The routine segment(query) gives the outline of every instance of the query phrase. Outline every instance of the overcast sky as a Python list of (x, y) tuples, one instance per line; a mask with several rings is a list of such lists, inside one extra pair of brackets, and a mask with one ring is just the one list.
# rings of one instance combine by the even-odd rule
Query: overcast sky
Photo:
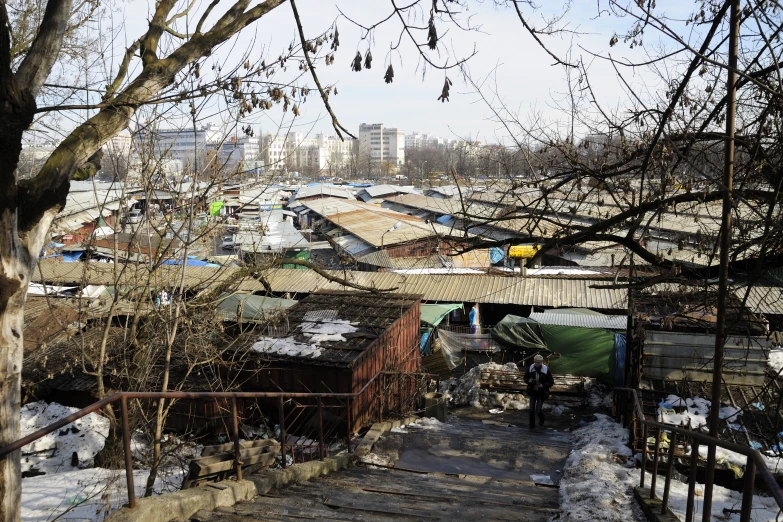
[[(369, 44), (360, 41), (361, 31), (345, 19), (340, 19), (337, 7), (357, 22), (369, 25), (391, 15), (390, 0), (338, 0), (298, 0), (298, 5), (307, 36), (313, 36), (327, 28), (337, 18), (341, 43), (333, 67), (317, 67), (323, 83), (336, 83), (339, 95), (330, 99), (341, 124), (356, 133), (360, 123), (381, 123), (410, 132), (427, 132), (447, 138), (472, 138), (487, 143), (503, 139), (508, 132), (492, 119), (492, 111), (464, 81), (457, 69), (447, 73), (453, 84), (449, 103), (437, 102), (444, 80), (444, 72), (430, 69), (422, 79), (420, 60), (412, 43), (404, 35), (399, 52), (391, 54), (396, 77), (391, 85), (384, 84), (383, 76), (389, 57), (390, 44), (398, 40), (401, 27), (400, 21), (394, 17), (375, 31), (372, 48), (374, 59), (372, 69), (353, 73), (348, 65), (358, 49), (363, 55)], [(450, 62), (470, 54), (475, 46), (477, 54), (467, 62), (473, 77), (482, 78), (495, 71), (494, 85), (504, 102), (525, 117), (548, 121), (564, 121), (566, 116), (556, 107), (566, 94), (565, 72), (563, 66), (553, 66), (553, 59), (544, 52), (524, 29), (512, 8), (495, 6), (494, 0), (470, 1), (470, 23), (479, 30), (466, 33), (444, 23), (438, 24), (444, 48), (431, 56), (442, 63), (447, 48)], [(567, 17), (569, 28), (577, 33), (546, 39), (553, 51), (564, 57), (571, 47), (573, 60), (580, 56), (588, 64), (595, 92), (605, 106), (614, 109), (622, 107), (627, 97), (609, 63), (590, 56), (584, 49), (605, 55), (610, 52), (617, 58), (640, 58), (640, 49), (630, 49), (625, 45), (609, 46), (610, 37), (626, 30), (631, 22), (603, 12), (599, 15), (596, 0), (575, 0)], [(255, 39), (269, 49), (274, 57), (296, 38), (296, 29), (290, 6), (285, 3), (263, 18), (241, 36), (236, 47), (220, 49), (217, 56), (234, 54)], [(321, 102), (312, 95), (297, 119), (298, 131), (334, 133)], [(140, 13), (147, 0), (131, 0), (125, 7), (124, 14), (128, 40), (138, 35), (148, 18)], [(684, 18), (691, 4), (669, 0), (659, 0), (657, 12)], [(636, 92), (653, 91), (658, 87), (654, 79), (626, 70), (630, 82)], [(273, 131), (281, 114), (278, 109), (254, 121), (254, 127), (266, 132)], [(541, 15), (551, 15), (552, 11), (536, 14), (528, 10), (531, 22), (541, 26)], [(659, 35), (652, 34), (645, 37), (646, 44), (661, 45)], [(541, 2), (551, 9), (557, 2)]]

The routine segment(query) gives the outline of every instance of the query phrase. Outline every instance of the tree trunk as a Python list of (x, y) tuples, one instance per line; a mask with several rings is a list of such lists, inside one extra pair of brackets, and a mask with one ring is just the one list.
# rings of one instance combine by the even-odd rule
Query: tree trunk
[[(0, 274), (0, 295), (5, 302), (5, 309), (0, 315), (0, 353), (2, 357), (0, 361), (0, 447), (9, 444), (20, 438), (19, 414), (21, 403), (21, 393), (20, 389), (23, 346), (22, 334), (24, 309), (24, 300), (27, 287), (26, 278), (24, 283), (17, 277), (9, 277), (7, 259), (2, 259), (4, 274)], [(16, 451), (0, 461), (0, 519), (9, 522), (16, 522), (20, 521), (21, 475), (20, 452)]]

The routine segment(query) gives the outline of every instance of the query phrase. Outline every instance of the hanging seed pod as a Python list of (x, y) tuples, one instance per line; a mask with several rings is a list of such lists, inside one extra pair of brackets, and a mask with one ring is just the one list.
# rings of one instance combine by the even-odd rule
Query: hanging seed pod
[(331, 48), (334, 51), (336, 51), (339, 45), (339, 32), (336, 26), (335, 27)]
[(449, 101), (449, 91), (450, 87), (452, 84), (451, 80), (446, 77), (442, 91), (441, 95), (437, 99), (443, 102)]
[(297, 104), (294, 104), (292, 108), (292, 111), (295, 116), (300, 116), (300, 112)]
[(362, 57), (358, 50), (354, 58), (351, 63), (351, 68), (353, 71), (358, 72), (362, 70)]
[(368, 49), (365, 55), (364, 63), (364, 67), (369, 70), (370, 68), (371, 70), (372, 55), (370, 50)]
[(388, 67), (384, 76), (384, 79), (385, 83), (389, 84), (393, 82), (394, 74), (393, 68), (391, 64)]
[(436, 30), (434, 22), (434, 15), (431, 15), (428, 26), (428, 45), (431, 50), (436, 49), (438, 40), (437, 30)]

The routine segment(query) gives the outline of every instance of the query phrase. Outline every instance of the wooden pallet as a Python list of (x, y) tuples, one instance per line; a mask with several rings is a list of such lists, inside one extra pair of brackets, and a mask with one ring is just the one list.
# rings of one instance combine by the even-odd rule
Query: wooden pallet
[[(236, 474), (234, 459), (234, 447), (233, 443), (224, 444), (204, 447), (201, 457), (190, 460), (188, 472), (183, 482), (182, 489), (187, 489), (208, 482), (220, 481)], [(267, 468), (274, 463), (276, 456), (280, 454), (280, 444), (276, 440), (270, 439), (247, 441), (240, 443), (240, 457), (243, 473), (248, 474), (255, 473)]]

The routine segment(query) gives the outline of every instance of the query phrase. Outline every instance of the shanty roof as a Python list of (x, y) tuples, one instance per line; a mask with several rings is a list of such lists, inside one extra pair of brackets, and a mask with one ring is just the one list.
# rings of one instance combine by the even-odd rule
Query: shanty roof
[(292, 360), (302, 364), (325, 364), (343, 367), (351, 367), (363, 356), (365, 352), (382, 334), (419, 301), (417, 296), (394, 294), (379, 295), (338, 292), (312, 294), (287, 310), (285, 326), (274, 329), (273, 335), (261, 336), (250, 349), (258, 353), (259, 357), (278, 360)]
[[(399, 274), (391, 272), (326, 271), (333, 276), (366, 287), (422, 296), (423, 300), (445, 302), (469, 302), (528, 305), (548, 307), (574, 307), (622, 310), (627, 308), (627, 290), (614, 288), (592, 288), (598, 281), (583, 279), (553, 279), (512, 276)], [(35, 280), (56, 283), (77, 283), (84, 281), (94, 284), (114, 284), (113, 269), (110, 265), (99, 263), (68, 263), (41, 260), (34, 276)], [(312, 293), (318, 290), (347, 290), (352, 289), (338, 282), (330, 281), (311, 270), (269, 269), (262, 274), (274, 293)], [(241, 277), (242, 269), (230, 267), (218, 268), (187, 266), (185, 274), (185, 286), (192, 289), (208, 288), (218, 284), (236, 284), (236, 291), (251, 293), (265, 291), (264, 283), (250, 276)], [(128, 267), (121, 275), (120, 283), (130, 285), (148, 285), (159, 288), (179, 285), (182, 266), (160, 266), (151, 274), (146, 266)]]
[(608, 329), (613, 330), (625, 330), (627, 327), (627, 315), (612, 315), (577, 313), (565, 313), (555, 310), (548, 310), (545, 312), (534, 312), (530, 314), (530, 318), (540, 323), (550, 325)]
[(394, 195), (402, 193), (414, 193), (414, 187), (407, 187), (396, 185), (382, 184), (380, 185), (374, 185), (362, 189), (356, 194), (359, 198), (365, 201), (370, 199), (384, 197), (382, 196)]
[(459, 199), (442, 199), (423, 196), (415, 194), (407, 194), (398, 196), (382, 198), (395, 209), (396, 205), (423, 210), (435, 214), (450, 216), (467, 221), (467, 225), (459, 225), (460, 229), (468, 228), (471, 233), (483, 234), (482, 229), (491, 228), (512, 232), (518, 235), (540, 237), (549, 237), (554, 233), (567, 227), (576, 225), (585, 226), (591, 223), (573, 217), (561, 218), (549, 215), (545, 221), (535, 216), (519, 216), (502, 209)]
[(425, 191), (426, 194), (437, 194), (441, 195), (446, 198), (457, 197), (461, 194), (466, 195), (470, 192), (469, 187), (458, 187), (455, 185), (446, 185), (448, 186), (434, 187), (430, 188)]
[(323, 184), (315, 184), (300, 188), (295, 195), (296, 201), (319, 196), (325, 196), (349, 199), (353, 200), (354, 198), (349, 189), (342, 186)]
[(355, 201), (344, 200), (335, 198), (324, 198), (305, 202), (304, 205), (316, 213), (370, 245), (374, 247), (386, 246), (410, 242), (433, 237), (446, 237), (454, 235), (451, 229), (437, 223), (427, 223), (421, 219), (377, 206)]

